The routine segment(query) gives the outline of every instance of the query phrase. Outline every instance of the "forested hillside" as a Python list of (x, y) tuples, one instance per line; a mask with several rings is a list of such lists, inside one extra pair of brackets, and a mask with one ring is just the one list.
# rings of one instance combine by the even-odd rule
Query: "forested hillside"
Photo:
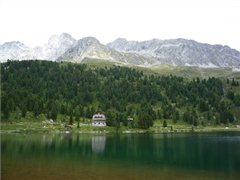
[(36, 118), (40, 115), (43, 115), (50, 119), (57, 121), (59, 116), (64, 117), (68, 120), (74, 121), (80, 118), (91, 118), (94, 112), (99, 111), (106, 113), (107, 119), (107, 124), (111, 126), (127, 125), (128, 116), (134, 119), (134, 127), (147, 128), (152, 126), (154, 120), (159, 119), (164, 119), (178, 123), (178, 121), (184, 121), (195, 126), (209, 124), (232, 123), (240, 120), (236, 110), (240, 105), (240, 95), (232, 89), (240, 85), (236, 80), (232, 79), (227, 80), (226, 89), (222, 80), (216, 78), (200, 79), (198, 78), (190, 80), (175, 76), (162, 76), (145, 74), (141, 71), (125, 67), (92, 68), (85, 65), (44, 61), (10, 61), (1, 64), (1, 117), (3, 121), (11, 121), (11, 114), (17, 113), (20, 119), (24, 119), (28, 111), (32, 112)]

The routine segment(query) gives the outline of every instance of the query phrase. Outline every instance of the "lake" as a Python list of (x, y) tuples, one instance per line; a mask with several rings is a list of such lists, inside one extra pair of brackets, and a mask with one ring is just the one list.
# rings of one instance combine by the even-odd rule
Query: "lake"
[(222, 180), (240, 179), (240, 132), (221, 132), (217, 133), (197, 133), (175, 134), (137, 134), (105, 135), (99, 134), (95, 135), (89, 134), (1, 134), (2, 176), (2, 180), (72, 180), (86, 180), (96, 179), (103, 180), (116, 180), (121, 179), (136, 180), (173, 179), (206, 180), (211, 179)]

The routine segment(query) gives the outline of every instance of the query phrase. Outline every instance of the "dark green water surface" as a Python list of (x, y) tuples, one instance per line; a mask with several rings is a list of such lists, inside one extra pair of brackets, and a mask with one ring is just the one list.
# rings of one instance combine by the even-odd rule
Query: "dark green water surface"
[(2, 179), (35, 180), (41, 179), (46, 180), (54, 179), (59, 180), (66, 179), (110, 179), (114, 180), (121, 179), (137, 180), (145, 179), (149, 180), (154, 179), (202, 179), (240, 179), (240, 132), (227, 132), (223, 133), (213, 133), (195, 134), (137, 134), (115, 135), (69, 134), (1, 134), (1, 160), (2, 169), (1, 173)]

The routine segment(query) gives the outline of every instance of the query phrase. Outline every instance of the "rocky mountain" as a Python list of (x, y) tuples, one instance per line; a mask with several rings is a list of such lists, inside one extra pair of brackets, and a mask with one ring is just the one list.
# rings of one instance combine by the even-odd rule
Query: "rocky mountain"
[(43, 59), (54, 60), (56, 60), (61, 56), (68, 50), (76, 45), (77, 41), (76, 39), (75, 39), (70, 35), (66, 33), (62, 33), (61, 35), (53, 35), (49, 38), (48, 43), (44, 46), (42, 52), (43, 50)]
[(47, 43), (42, 47), (39, 46), (34, 48), (31, 48), (22, 43), (17, 41), (7, 42), (1, 45), (0, 46), (0, 61), (4, 62), (5, 61), (9, 59), (12, 60), (26, 60), (33, 59), (56, 60), (61, 56), (69, 49), (74, 46), (77, 41), (70, 35), (66, 33), (62, 33), (61, 35), (52, 35), (49, 39)]
[(77, 41), (77, 43), (72, 47), (67, 50), (63, 55), (58, 58), (58, 60), (70, 61), (77, 62), (85, 62), (89, 59), (99, 59), (114, 62), (126, 64), (137, 65), (144, 65), (144, 63), (148, 61), (152, 64), (154, 63), (154, 60), (149, 59), (146, 57), (142, 56), (137, 53), (125, 52), (120, 52), (100, 43), (96, 38), (92, 37), (87, 37)]
[(10, 42), (7, 42), (1, 45), (0, 46), (0, 60), (3, 61), (9, 59), (19, 59), (17, 58), (24, 59), (28, 59), (29, 57), (30, 51), (31, 53), (31, 48), (28, 47), (22, 43), (18, 41), (14, 41)]
[(118, 51), (123, 52), (129, 52), (141, 54), (141, 55), (146, 57), (155, 59), (157, 62), (157, 64), (167, 64), (181, 66), (189, 66), (212, 67), (240, 67), (240, 52), (231, 48), (227, 46), (217, 45), (212, 45), (200, 43), (192, 40), (181, 39), (161, 40), (155, 39), (147, 41), (140, 41), (142, 42), (134, 41), (128, 41), (125, 39), (120, 38), (108, 44), (108, 46)]
[(46, 44), (42, 47), (31, 48), (18, 41), (3, 43), (5, 44), (0, 45), (0, 61), (3, 62), (8, 59), (13, 60), (40, 59), (60, 61), (69, 61), (79, 63), (85, 63), (90, 59), (96, 59), (110, 61), (114, 63), (130, 65), (135, 65), (148, 67), (162, 64), (166, 64), (178, 66), (187, 66), (210, 67), (229, 67), (240, 68), (240, 52), (227, 46), (203, 44), (192, 40), (180, 39), (161, 40), (155, 39), (140, 42), (136, 41), (127, 41), (126, 39), (120, 38), (106, 45), (101, 44), (95, 37), (87, 37), (77, 40), (67, 33), (62, 33), (64, 34), (51, 36)]

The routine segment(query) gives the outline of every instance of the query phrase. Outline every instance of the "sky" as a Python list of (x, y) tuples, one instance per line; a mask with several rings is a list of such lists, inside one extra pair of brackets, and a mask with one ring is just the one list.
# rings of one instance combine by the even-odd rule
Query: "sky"
[(192, 39), (203, 43), (227, 45), (240, 51), (240, 0), (0, 0), (0, 44), (9, 41), (20, 41), (29, 46), (45, 45), (51, 35), (65, 32), (71, 34), (74, 38), (79, 39), (88, 36), (96, 37), (101, 43), (105, 44), (119, 38), (125, 38), (128, 40), (136, 40), (141, 41), (155, 38), (162, 39), (184, 38), (188, 39)]

